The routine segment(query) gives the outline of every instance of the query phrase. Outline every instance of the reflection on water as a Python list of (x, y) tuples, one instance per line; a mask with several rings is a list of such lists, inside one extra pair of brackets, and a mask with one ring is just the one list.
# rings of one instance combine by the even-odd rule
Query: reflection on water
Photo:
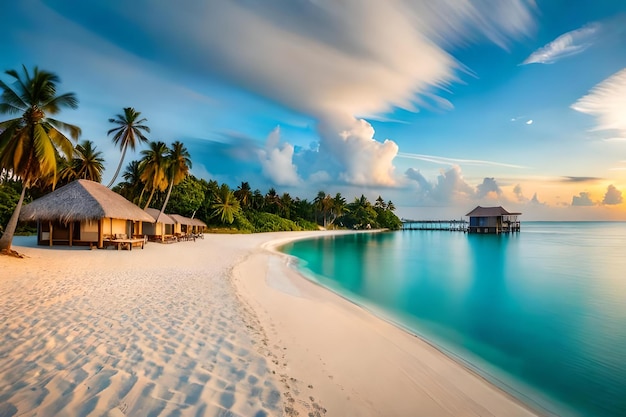
[(522, 233), (502, 236), (475, 235), (453, 232), (419, 231), (341, 236), (294, 242), (283, 250), (304, 260), (302, 266), (319, 282), (434, 342), (447, 351), (479, 369), (485, 375), (535, 407), (547, 408), (560, 415), (585, 416), (624, 416), (626, 412), (626, 225), (622, 223), (525, 223)]

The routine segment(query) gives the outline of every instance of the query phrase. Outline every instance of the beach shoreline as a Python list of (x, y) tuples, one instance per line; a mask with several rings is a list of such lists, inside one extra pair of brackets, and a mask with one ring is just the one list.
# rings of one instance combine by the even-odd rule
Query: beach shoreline
[[(323, 387), (316, 391), (320, 403), (335, 415), (384, 416), (422, 415), (427, 416), (487, 415), (534, 416), (537, 412), (460, 361), (427, 340), (376, 314), (302, 275), (293, 264), (292, 257), (279, 251), (279, 247), (294, 240), (324, 237), (319, 234), (282, 238), (266, 241), (261, 247), (267, 252), (256, 254), (243, 261), (234, 269), (236, 285), (255, 309), (264, 327), (281, 328), (268, 338), (282, 348), (273, 354), (281, 356), (298, 391), (297, 382), (309, 380), (310, 386)], [(371, 366), (380, 355), (385, 356), (383, 366)], [(328, 334), (335, 336), (330, 346), (316, 341), (329, 339)], [(250, 271), (257, 271), (265, 267), (265, 279)], [(363, 373), (358, 363), (368, 364), (371, 369)], [(388, 385), (380, 384), (379, 378), (393, 382)], [(369, 348), (363, 351), (363, 340), (367, 340)], [(341, 346), (340, 352), (335, 351), (332, 346)], [(408, 373), (408, 369), (417, 370), (415, 374)], [(307, 408), (298, 410), (306, 414)], [(327, 232), (326, 236), (339, 233)], [(357, 323), (363, 327), (354, 329)]]
[(168, 245), (150, 244), (143, 250), (123, 251), (36, 247), (33, 239), (17, 238), (13, 247), (27, 258), (0, 257), (2, 310), (0, 325), (0, 415), (138, 415), (325, 416), (357, 415), (362, 416), (532, 416), (527, 408), (424, 341), (379, 318), (304, 277), (288, 265), (288, 256), (275, 250), (276, 246), (293, 240), (342, 233), (344, 232), (288, 232), (248, 235), (205, 235), (205, 239)]

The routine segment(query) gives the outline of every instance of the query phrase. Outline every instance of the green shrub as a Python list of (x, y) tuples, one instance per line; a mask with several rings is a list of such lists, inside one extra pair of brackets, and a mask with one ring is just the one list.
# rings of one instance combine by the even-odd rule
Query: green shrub
[(299, 231), (304, 229), (293, 221), (286, 219), (274, 214), (263, 212), (248, 211), (246, 214), (250, 222), (254, 227), (254, 232), (264, 232), (287, 231)]

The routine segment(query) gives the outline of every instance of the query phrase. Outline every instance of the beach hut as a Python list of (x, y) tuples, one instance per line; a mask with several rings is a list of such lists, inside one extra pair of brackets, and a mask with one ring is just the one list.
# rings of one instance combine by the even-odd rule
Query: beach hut
[[(81, 179), (64, 186), (24, 206), (21, 211), (20, 221), (37, 221), (38, 245), (87, 245), (102, 248), (105, 242), (114, 237), (130, 240), (142, 236), (142, 222), (154, 222), (153, 218), (147, 213), (123, 197), (97, 182)], [(127, 242), (129, 249), (134, 242)]]
[(178, 237), (188, 237), (195, 234), (202, 233), (206, 227), (205, 223), (199, 219), (191, 218), (176, 214), (168, 214), (173, 219), (175, 223), (174, 228), (174, 234)]
[(165, 241), (167, 236), (173, 236), (174, 232), (175, 221), (170, 216), (165, 213), (159, 216), (160, 210), (152, 208), (148, 208), (144, 210), (153, 218), (152, 222), (143, 222), (142, 226), (143, 232), (151, 241)]
[(520, 232), (520, 223), (517, 217), (522, 214), (509, 212), (500, 206), (496, 207), (484, 207), (478, 206), (473, 210), (465, 215), (469, 217), (468, 233), (480, 233), (495, 234), (513, 232)]
[(175, 223), (174, 228), (174, 235), (185, 235), (191, 233), (195, 222), (191, 219), (181, 215), (177, 214), (168, 214), (173, 219)]
[(193, 232), (196, 233), (203, 233), (207, 226), (206, 223), (196, 218), (191, 218), (191, 219), (193, 223)]

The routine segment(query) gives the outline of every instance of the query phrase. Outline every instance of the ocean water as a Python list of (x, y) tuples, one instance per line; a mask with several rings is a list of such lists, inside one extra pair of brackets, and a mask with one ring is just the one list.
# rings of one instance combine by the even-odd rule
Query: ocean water
[(599, 417), (608, 416), (626, 416), (626, 223), (610, 222), (523, 222), (521, 233), (505, 235), (482, 235), (437, 231), (406, 231), (326, 237), (293, 242), (280, 249), (298, 258), (297, 265), (303, 274), (369, 310), (424, 338), (544, 415)]

